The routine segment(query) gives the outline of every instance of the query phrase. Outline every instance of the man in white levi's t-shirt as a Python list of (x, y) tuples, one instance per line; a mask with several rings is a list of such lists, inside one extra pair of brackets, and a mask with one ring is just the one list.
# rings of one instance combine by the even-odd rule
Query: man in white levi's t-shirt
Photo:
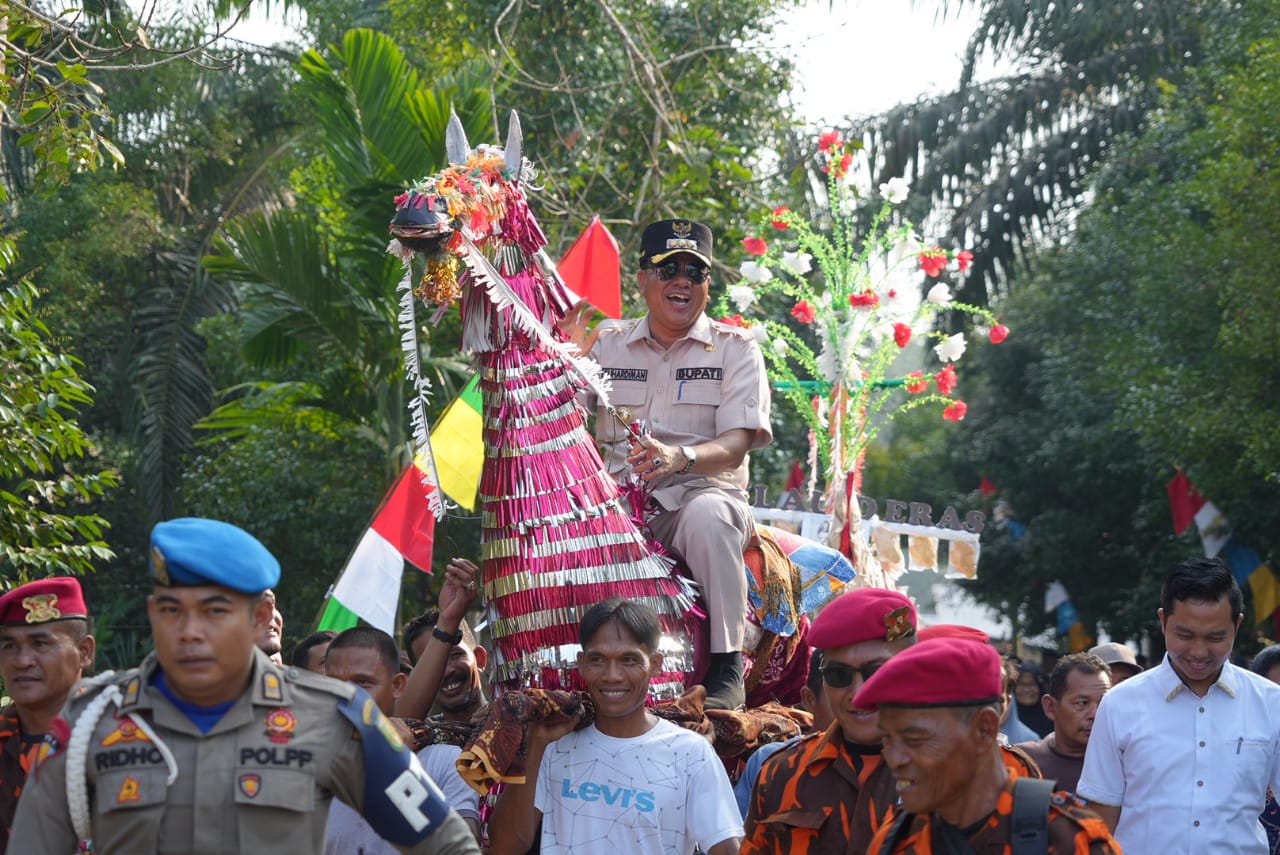
[(506, 787), (490, 823), (491, 855), (524, 855), (536, 841), (539, 820), (541, 824), (540, 850), (543, 855), (623, 851), (645, 855), (690, 855), (698, 846), (709, 855), (737, 854), (744, 829), (724, 767), (705, 738), (654, 716), (645, 707), (650, 678), (661, 670), (662, 656), (658, 649), (662, 629), (655, 611), (641, 604), (613, 597), (594, 606), (581, 620), (578, 666), (596, 710), (594, 724), (575, 732), (576, 719), (554, 727), (532, 724), (527, 737), (526, 783)]

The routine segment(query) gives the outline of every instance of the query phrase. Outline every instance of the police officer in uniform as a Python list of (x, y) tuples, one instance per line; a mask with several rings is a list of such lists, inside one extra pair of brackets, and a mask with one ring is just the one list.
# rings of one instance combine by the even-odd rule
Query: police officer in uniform
[[(708, 709), (731, 709), (744, 704), (742, 649), (745, 642), (747, 589), (742, 553), (755, 532), (748, 499), (748, 452), (771, 442), (769, 390), (761, 352), (748, 330), (707, 318), (713, 243), (709, 227), (683, 218), (652, 222), (642, 233), (638, 284), (649, 312), (640, 319), (603, 322), (584, 345), (612, 382), (611, 403), (645, 424), (648, 434), (638, 441), (606, 411), (597, 412), (596, 433), (608, 472), (621, 483), (635, 476), (651, 487), (649, 526), (654, 537), (683, 560), (705, 595), (710, 633), (710, 667), (705, 681)], [(584, 337), (571, 320), (565, 329), (574, 340)]]
[(255, 538), (235, 526), (213, 520), (186, 518), (161, 523), (153, 529), (151, 563), (154, 586), (147, 606), (156, 649), (137, 669), (88, 682), (50, 729), (41, 759), (22, 794), (13, 835), (24, 853), (68, 853), (89, 845), (98, 852), (161, 853), (322, 852), (329, 801), (335, 796), (362, 813), (384, 838), (404, 851), (419, 853), (479, 853), (473, 837), (367, 693), (353, 685), (273, 663), (254, 644), (254, 624), (270, 618), (271, 605), (261, 594), (279, 580), (279, 564)]

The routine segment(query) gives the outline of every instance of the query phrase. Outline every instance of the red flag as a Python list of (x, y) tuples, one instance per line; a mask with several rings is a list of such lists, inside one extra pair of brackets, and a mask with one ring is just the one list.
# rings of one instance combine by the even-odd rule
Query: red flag
[(999, 493), (999, 487), (984, 476), (980, 481), (979, 489), (982, 495), (987, 498), (992, 498)]
[(562, 257), (558, 265), (558, 272), (568, 287), (606, 315), (616, 319), (621, 317), (620, 272), (620, 253), (616, 240), (596, 214), (582, 234)]
[(803, 490), (805, 479), (803, 470), (798, 461), (794, 461), (785, 487), (787, 491), (794, 489)]
[(407, 560), (423, 571), (431, 573), (431, 565), (435, 518), (429, 506), (417, 467), (410, 465), (404, 471), (387, 496), (384, 503), (372, 522), (371, 528), (380, 535)]
[(1200, 496), (1183, 472), (1178, 471), (1172, 479), (1168, 482), (1167, 487), (1171, 508), (1175, 533), (1181, 535), (1194, 519), (1196, 514), (1205, 504), (1207, 500)]

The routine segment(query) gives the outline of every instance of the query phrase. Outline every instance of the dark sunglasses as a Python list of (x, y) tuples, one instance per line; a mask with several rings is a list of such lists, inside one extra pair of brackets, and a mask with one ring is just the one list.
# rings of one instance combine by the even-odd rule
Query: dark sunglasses
[(861, 675), (864, 681), (869, 679), (886, 663), (882, 662), (872, 662), (856, 667), (841, 663), (830, 663), (823, 666), (821, 671), (825, 684), (832, 688), (845, 688), (851, 685), (855, 674)]
[(702, 284), (707, 278), (710, 270), (705, 266), (695, 262), (687, 262), (683, 264), (675, 261), (667, 261), (657, 265), (650, 265), (650, 268), (656, 270), (659, 277), (662, 281), (670, 281), (682, 272), (691, 284)]

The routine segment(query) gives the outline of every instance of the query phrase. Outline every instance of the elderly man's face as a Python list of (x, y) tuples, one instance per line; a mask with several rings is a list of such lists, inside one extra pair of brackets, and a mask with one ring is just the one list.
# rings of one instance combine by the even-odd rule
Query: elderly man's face
[(11, 626), (0, 628), (0, 670), (6, 692), (17, 706), (38, 709), (48, 708), (56, 712), (65, 702), (72, 688), (81, 677), (83, 670), (92, 664), (94, 653), (94, 638), (85, 634), (86, 627), (83, 621), (62, 620), (28, 626)]
[(926, 814), (936, 811), (954, 824), (963, 815), (966, 796), (982, 761), (989, 762), (998, 726), (998, 714), (992, 709), (882, 707), (879, 711), (879, 730), (883, 739), (882, 757), (892, 772), (903, 809), (911, 813)]
[(255, 643), (261, 650), (269, 656), (276, 656), (282, 652), (282, 640), (283, 618), (276, 605), (276, 597), (273, 591), (269, 589), (262, 594), (262, 598), (270, 604), (270, 617), (266, 620), (258, 622), (255, 626)]
[(1103, 672), (1087, 672), (1081, 669), (1074, 669), (1068, 672), (1064, 690), (1060, 699), (1053, 698), (1050, 694), (1045, 696), (1044, 707), (1046, 714), (1054, 723), (1055, 747), (1058, 752), (1073, 757), (1083, 757), (1085, 752), (1097, 711), (1103, 696), (1110, 687), (1109, 677)]

